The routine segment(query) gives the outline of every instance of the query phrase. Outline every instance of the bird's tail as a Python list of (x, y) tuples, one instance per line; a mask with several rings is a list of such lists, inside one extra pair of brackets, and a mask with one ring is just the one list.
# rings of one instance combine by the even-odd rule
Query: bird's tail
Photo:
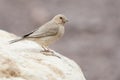
[(9, 41), (10, 44), (23, 40), (25, 38), (21, 38), (17, 39)]

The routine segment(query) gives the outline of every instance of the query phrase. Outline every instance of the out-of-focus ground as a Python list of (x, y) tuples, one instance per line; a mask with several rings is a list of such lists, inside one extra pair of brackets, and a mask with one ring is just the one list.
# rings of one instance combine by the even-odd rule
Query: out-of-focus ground
[(33, 29), (38, 27), (38, 26), (43, 24), (49, 20), (54, 16), (59, 13), (61, 13), (65, 15), (69, 18), (69, 23), (67, 23), (65, 27), (66, 31), (64, 37), (55, 44), (51, 46), (51, 48), (64, 55), (76, 61), (81, 67), (84, 73), (87, 80), (120, 80), (120, 28), (120, 0), (0, 0), (0, 28), (6, 30), (15, 34), (21, 36), (33, 30)]

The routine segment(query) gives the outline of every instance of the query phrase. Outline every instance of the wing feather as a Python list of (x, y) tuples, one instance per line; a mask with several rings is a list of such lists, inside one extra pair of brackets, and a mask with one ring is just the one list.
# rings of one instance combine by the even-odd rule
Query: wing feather
[(58, 25), (52, 24), (47, 24), (40, 27), (40, 28), (36, 30), (31, 32), (31, 33), (28, 34), (23, 36), (23, 37), (32, 38), (40, 38), (49, 36), (53, 36), (57, 34), (59, 29), (57, 26)]

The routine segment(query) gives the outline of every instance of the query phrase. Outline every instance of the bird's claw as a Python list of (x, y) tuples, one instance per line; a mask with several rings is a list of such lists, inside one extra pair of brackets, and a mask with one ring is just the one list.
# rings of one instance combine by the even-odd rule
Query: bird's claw
[(59, 58), (61, 58), (61, 57), (53, 53), (55, 52), (51, 50), (42, 50), (44, 51), (40, 51), (45, 55), (50, 56), (55, 56)]

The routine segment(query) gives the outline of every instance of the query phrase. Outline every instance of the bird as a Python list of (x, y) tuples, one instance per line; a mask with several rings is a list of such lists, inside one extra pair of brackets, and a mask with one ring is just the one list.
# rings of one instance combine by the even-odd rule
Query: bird
[(59, 14), (54, 17), (49, 21), (43, 25), (31, 32), (25, 35), (18, 39), (12, 40), (11, 39), (10, 44), (23, 40), (31, 40), (37, 43), (42, 46), (44, 50), (42, 51), (45, 52), (50, 52), (50, 49), (49, 51), (48, 46), (52, 44), (62, 37), (64, 34), (64, 30), (65, 32), (64, 28), (65, 30), (64, 26), (67, 21), (68, 23), (68, 21), (67, 17), (62, 14)]

